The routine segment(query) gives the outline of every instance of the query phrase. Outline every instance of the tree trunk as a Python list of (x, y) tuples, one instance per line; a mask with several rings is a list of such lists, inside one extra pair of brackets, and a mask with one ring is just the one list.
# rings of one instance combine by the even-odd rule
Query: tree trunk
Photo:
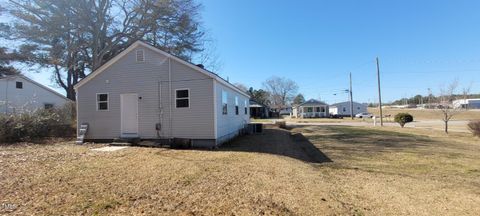
[(444, 129), (445, 133), (449, 134), (448, 133), (448, 121), (445, 121), (445, 131)]

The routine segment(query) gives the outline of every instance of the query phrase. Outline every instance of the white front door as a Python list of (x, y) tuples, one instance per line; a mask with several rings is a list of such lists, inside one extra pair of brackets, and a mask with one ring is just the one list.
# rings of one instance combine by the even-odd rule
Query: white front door
[(120, 95), (121, 103), (121, 135), (123, 137), (137, 137), (138, 135), (138, 95), (136, 94), (122, 94)]

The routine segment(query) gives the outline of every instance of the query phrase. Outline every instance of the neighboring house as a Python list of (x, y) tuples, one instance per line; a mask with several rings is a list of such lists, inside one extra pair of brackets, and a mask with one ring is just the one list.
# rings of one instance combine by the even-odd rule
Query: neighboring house
[(259, 103), (254, 100), (250, 100), (249, 106), (250, 112), (250, 117), (255, 118), (269, 118), (269, 110), (268, 106), (264, 105)]
[(328, 111), (329, 107), (328, 104), (324, 103), (324, 102), (312, 99), (309, 100), (301, 104), (297, 105), (293, 107), (292, 116), (292, 117), (297, 118), (319, 118), (328, 117), (329, 112)]
[(38, 109), (58, 107), (61, 107), (70, 100), (59, 93), (33, 80), (22, 75), (13, 75), (0, 78), (0, 113), (5, 114), (14, 114), (34, 111)]
[(280, 109), (279, 114), (279, 115), (283, 116), (281, 115), (286, 115), (291, 116), (292, 112), (292, 107), (290, 106), (283, 108)]
[[(352, 112), (350, 111), (351, 109), (350, 102), (348, 101), (344, 102), (342, 102), (333, 104), (329, 106), (329, 111), (330, 115), (346, 116), (350, 116)], [(358, 103), (356, 102), (352, 102), (353, 108), (353, 115), (355, 115), (359, 113), (363, 113), (367, 112), (367, 104)]]
[(241, 90), (215, 74), (156, 48), (141, 41), (137, 41), (75, 85), (75, 89), (77, 93), (77, 103), (78, 129), (82, 123), (88, 124), (88, 131), (85, 136), (85, 140), (111, 140), (117, 138), (166, 139), (180, 138), (189, 139), (194, 147), (210, 147), (219, 145), (238, 135), (241, 129), (245, 128), (249, 121), (249, 96)]
[(458, 108), (475, 109), (480, 109), (480, 98), (475, 98), (477, 99), (464, 99), (454, 100), (452, 103), (454, 107), (458, 109)]

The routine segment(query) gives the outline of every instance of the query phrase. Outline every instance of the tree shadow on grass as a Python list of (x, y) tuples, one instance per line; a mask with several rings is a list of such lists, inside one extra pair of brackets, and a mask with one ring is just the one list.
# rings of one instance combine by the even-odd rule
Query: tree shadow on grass
[(272, 154), (290, 157), (296, 159), (311, 163), (317, 163), (332, 162), (332, 160), (317, 148), (305, 137), (299, 133), (293, 134), (287, 130), (276, 128), (271, 128), (267, 129), (264, 129), (263, 133), (259, 134), (250, 135), (238, 138), (229, 143), (223, 145), (219, 150), (224, 151), (252, 152)]

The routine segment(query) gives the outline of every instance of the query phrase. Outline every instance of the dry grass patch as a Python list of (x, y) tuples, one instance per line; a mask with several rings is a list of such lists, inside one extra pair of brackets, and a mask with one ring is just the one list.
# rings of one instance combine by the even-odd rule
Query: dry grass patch
[[(263, 134), (240, 138), (217, 151), (185, 150), (175, 150), (155, 148), (129, 148), (111, 152), (99, 152), (89, 150), (101, 145), (89, 145), (79, 146), (68, 143), (59, 143), (52, 145), (0, 146), (0, 202), (18, 206), (12, 213), (16, 214), (113, 215), (137, 214), (184, 215), (414, 215), (473, 215), (480, 210), (480, 161), (480, 149), (478, 140), (462, 136), (458, 142), (456, 137), (424, 133), (420, 134), (412, 129), (397, 131), (393, 128), (377, 129), (330, 126), (296, 127), (290, 131), (276, 128), (267, 128)], [(6, 213), (6, 209), (0, 209), (0, 213)], [(319, 163), (330, 160), (334, 162)]]

